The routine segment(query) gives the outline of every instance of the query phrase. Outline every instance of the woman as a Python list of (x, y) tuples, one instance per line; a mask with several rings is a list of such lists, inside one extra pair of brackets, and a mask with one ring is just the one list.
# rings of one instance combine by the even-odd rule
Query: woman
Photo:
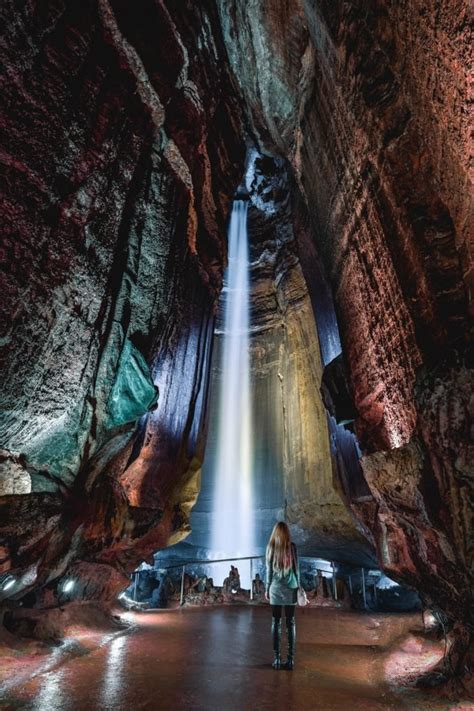
[(286, 523), (278, 522), (274, 527), (266, 549), (266, 591), (265, 596), (272, 606), (272, 631), (274, 658), (272, 665), (274, 669), (280, 669), (281, 665), (280, 649), (281, 643), (281, 620), (282, 606), (284, 606), (286, 622), (288, 646), (288, 656), (285, 668), (289, 670), (293, 670), (296, 629), (295, 624), (295, 608), (297, 600), (297, 591), (300, 581), (296, 547), (291, 541), (290, 531)]

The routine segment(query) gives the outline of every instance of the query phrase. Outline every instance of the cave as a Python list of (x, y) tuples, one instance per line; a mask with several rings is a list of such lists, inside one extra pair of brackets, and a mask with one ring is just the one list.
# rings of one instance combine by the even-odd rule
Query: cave
[[(471, 98), (472, 11), (465, 0), (428, 4), (417, 0), (144, 0), (134, 4), (119, 0), (7, 0), (2, 5), (1, 184), (3, 223), (0, 251), (1, 298), (0, 487), (0, 706), (7, 708), (275, 708), (417, 708), (471, 708), (473, 693), (473, 516), (472, 223)], [(297, 612), (296, 665), (293, 674), (277, 675), (271, 667), (270, 613), (264, 596), (266, 543), (275, 522), (285, 521), (298, 551), (301, 582), (309, 603)]]

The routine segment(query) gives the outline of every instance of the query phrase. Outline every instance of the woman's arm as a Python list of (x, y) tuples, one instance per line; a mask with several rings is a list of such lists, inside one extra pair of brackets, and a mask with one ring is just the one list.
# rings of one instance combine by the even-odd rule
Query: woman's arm
[(269, 594), (269, 589), (272, 581), (273, 575), (273, 559), (268, 560), (268, 558), (266, 558), (266, 591), (267, 597)]
[(291, 544), (292, 548), (293, 558), (294, 564), (294, 568), (298, 584), (298, 588), (299, 587), (301, 586), (300, 577), (299, 563), (298, 558), (297, 551), (296, 547), (294, 543)]

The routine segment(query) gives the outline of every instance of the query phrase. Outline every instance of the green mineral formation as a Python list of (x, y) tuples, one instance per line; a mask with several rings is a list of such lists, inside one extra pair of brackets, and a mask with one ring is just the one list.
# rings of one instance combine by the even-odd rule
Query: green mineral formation
[(145, 359), (138, 349), (127, 338), (123, 348), (116, 377), (108, 403), (108, 411), (109, 415), (108, 426), (113, 427), (135, 421), (155, 406), (158, 400), (158, 390), (152, 380), (149, 367)]

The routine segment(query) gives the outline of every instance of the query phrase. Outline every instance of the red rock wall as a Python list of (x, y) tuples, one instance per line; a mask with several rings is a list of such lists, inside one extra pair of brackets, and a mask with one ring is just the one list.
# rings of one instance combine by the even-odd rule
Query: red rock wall
[[(330, 267), (346, 359), (358, 415), (357, 430), (365, 451), (393, 450), (364, 458), (363, 467), (378, 508), (369, 513), (365, 504), (353, 506), (375, 535), (380, 559), (390, 573), (415, 586), (429, 602), (470, 626), (472, 583), (467, 547), (473, 531), (467, 515), (471, 485), (464, 461), (469, 439), (459, 381), (472, 390), (472, 374), (462, 368), (468, 324), (468, 213), (472, 190), (469, 182), (466, 129), (468, 20), (464, 3), (456, 3), (444, 11), (434, 4), (429, 8), (415, 2), (390, 4), (379, 2), (347, 10), (339, 3), (313, 3), (307, 16), (316, 54), (313, 95), (301, 124), (303, 151), (307, 134), (318, 148), (316, 160), (302, 162), (301, 181), (307, 197), (314, 200), (316, 228)], [(412, 448), (422, 447), (421, 463)], [(401, 456), (405, 461), (400, 471), (396, 465)], [(421, 481), (414, 472), (423, 470)], [(384, 460), (376, 465), (373, 456)], [(459, 357), (448, 356), (457, 349)]]
[[(9, 29), (1, 48), (3, 112), (0, 124), (4, 234), (1, 247), (2, 386), (1, 446), (13, 453), (2, 458), (1, 490), (9, 494), (18, 490), (9, 480), (31, 482), (32, 493), (1, 498), (1, 571), (10, 571), (18, 580), (14, 595), (58, 578), (77, 557), (128, 569), (187, 528), (187, 513), (196, 491), (195, 481), (202, 457), (207, 375), (214, 309), (225, 260), (225, 221), (229, 200), (240, 178), (244, 156), (240, 107), (226, 60), (217, 14), (212, 2), (193, 4), (148, 0), (132, 7), (121, 0), (49, 1), (2, 4), (1, 21)], [(159, 407), (136, 427), (134, 422), (111, 428), (108, 405), (127, 338), (145, 357), (159, 391)]]
[[(449, 3), (374, 0), (348, 3), (331, 0), (297, 0), (269, 13), (264, 2), (245, 3), (235, 0), (219, 4), (227, 47), (261, 143), (289, 158), (311, 217), (315, 243), (326, 264), (333, 289), (345, 359), (357, 413), (356, 428), (365, 453), (382, 459), (392, 472), (383, 480), (403, 491), (406, 482), (396, 474), (398, 457), (408, 456), (412, 472), (424, 468), (423, 484), (408, 475), (418, 504), (430, 509), (431, 491), (438, 491), (445, 510), (444, 516), (413, 514), (410, 525), (400, 496), (383, 497), (376, 460), (369, 456), (364, 465), (376, 504), (367, 502), (353, 507), (375, 536), (381, 561), (386, 564), (382, 519), (386, 513), (391, 520), (392, 561), (398, 554), (400, 563), (388, 566), (391, 573), (416, 585), (429, 601), (442, 607), (452, 617), (468, 622), (467, 603), (459, 604), (465, 591), (473, 588), (468, 555), (452, 551), (466, 551), (473, 532), (466, 516), (472, 491), (472, 474), (467, 474), (465, 459), (468, 446), (465, 405), (460, 398), (459, 382), (472, 391), (472, 371), (465, 370), (468, 321), (472, 187), (469, 134), (469, 84), (470, 22), (468, 4), (462, 0)], [(455, 565), (457, 594), (445, 595), (441, 580), (448, 580)], [(421, 451), (422, 465), (411, 448)]]
[[(346, 352), (353, 366), (350, 375), (359, 410), (359, 433), (368, 448), (400, 446), (411, 438), (416, 420), (412, 394), (416, 370), (422, 361), (431, 362), (441, 348), (466, 334), (466, 283), (468, 279), (468, 218), (470, 202), (467, 123), (468, 105), (468, 19), (465, 3), (458, 2), (447, 11), (426, 8), (411, 0), (393, 5), (383, 2), (357, 3), (312, 2), (300, 3), (295, 0), (284, 18), (256, 2), (251, 14), (237, 0), (229, 13), (221, 15), (229, 51), (262, 141), (289, 156), (310, 209), (319, 246), (330, 269)], [(288, 28), (300, 27), (300, 46), (292, 44)], [(244, 26), (231, 37), (232, 19)], [(262, 69), (254, 79), (253, 63)], [(273, 61), (276, 73), (269, 72)]]

